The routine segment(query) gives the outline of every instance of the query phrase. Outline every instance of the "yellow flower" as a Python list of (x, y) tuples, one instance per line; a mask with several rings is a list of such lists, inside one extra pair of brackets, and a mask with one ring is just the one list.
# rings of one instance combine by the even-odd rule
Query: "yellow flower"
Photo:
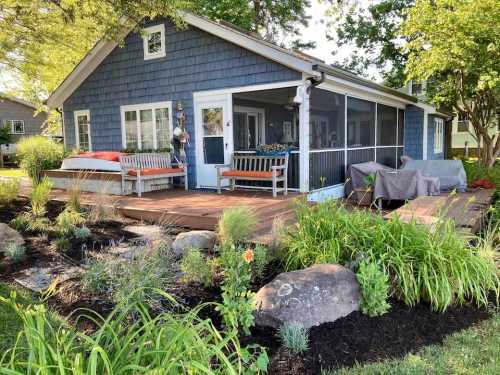
[(246, 263), (251, 263), (254, 259), (254, 254), (253, 250), (249, 249), (248, 249), (243, 252), (243, 258)]

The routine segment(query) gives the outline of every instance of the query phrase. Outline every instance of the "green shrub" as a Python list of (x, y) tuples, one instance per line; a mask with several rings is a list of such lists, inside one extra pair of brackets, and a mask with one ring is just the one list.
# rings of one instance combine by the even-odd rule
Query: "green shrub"
[(81, 240), (85, 240), (89, 238), (92, 234), (89, 228), (88, 228), (84, 226), (83, 227), (77, 228), (74, 230), (73, 234), (75, 238)]
[(25, 258), (26, 252), (25, 247), (14, 243), (10, 243), (4, 248), (3, 252), (4, 256), (11, 262), (15, 264), (20, 262)]
[(500, 191), (500, 163), (497, 162), (494, 166), (489, 168), (480, 164), (477, 160), (470, 160), (464, 160), (463, 162), (464, 168), (466, 172), (468, 182), (471, 183), (476, 180), (481, 179), (485, 179), (489, 180), (494, 183)]
[(231, 242), (236, 244), (247, 239), (250, 234), (254, 231), (257, 223), (257, 218), (254, 211), (247, 207), (241, 206), (224, 210), (218, 224), (218, 233), (221, 242)]
[(183, 257), (180, 264), (181, 269), (184, 274), (183, 278), (187, 282), (194, 282), (199, 283), (206, 287), (211, 287), (214, 283), (215, 263), (203, 255), (199, 249), (190, 248)]
[(0, 180), (0, 205), (9, 205), (17, 196), (19, 192), (20, 184), (18, 179), (9, 179), (5, 180)]
[(269, 256), (269, 252), (267, 248), (261, 245), (257, 245), (254, 250), (255, 256), (254, 262), (253, 263), (253, 267), (254, 273), (258, 278), (262, 278), (266, 269), (266, 268), (272, 258)]
[(68, 251), (71, 247), (71, 243), (69, 239), (65, 237), (60, 237), (62, 238), (57, 238), (54, 242), (54, 246), (57, 251), (60, 252), (64, 252)]
[(64, 157), (64, 149), (63, 145), (57, 143), (50, 139), (43, 136), (35, 136), (23, 138), (16, 144), (17, 157), (19, 161), (21, 168), (24, 169), (35, 185), (41, 180), (43, 170), (59, 168)]
[(297, 207), (298, 228), (290, 234), (288, 241), (288, 251), (281, 256), (287, 270), (301, 269), (317, 263), (331, 263), (346, 264), (359, 259), (365, 259), (375, 262), (385, 269), (390, 278), (391, 294), (399, 298), (411, 306), (423, 300), (428, 301), (435, 310), (443, 311), (452, 303), (473, 300), (482, 305), (488, 304), (488, 293), (493, 290), (498, 296), (499, 290), (499, 279), (493, 261), (480, 255), (480, 250), (456, 232), (453, 222), (439, 222), (431, 230), (414, 222), (405, 223), (397, 218), (389, 220), (357, 210), (350, 212), (333, 200), (309, 208), (304, 202)]
[(110, 270), (108, 268), (110, 265), (106, 262), (95, 258), (91, 258), (86, 262), (85, 270), (82, 274), (82, 285), (83, 289), (91, 293), (99, 295), (108, 294), (111, 290), (112, 286), (112, 282), (110, 274)]
[(9, 224), (11, 227), (18, 231), (25, 231), (27, 230), (29, 221), (27, 215), (23, 214), (20, 214), (11, 220)]
[(389, 296), (389, 278), (386, 272), (380, 269), (376, 263), (364, 260), (360, 264), (356, 274), (356, 276), (360, 286), (362, 295), (361, 308), (362, 312), (370, 316), (377, 316), (385, 314), (389, 310), (390, 306), (387, 301)]
[(302, 353), (308, 350), (309, 346), (309, 331), (300, 324), (299, 323), (291, 322), (292, 323), (287, 323), (280, 327), (278, 331), (278, 334), (283, 345), (287, 349), (296, 354)]
[(67, 207), (57, 216), (56, 221), (56, 229), (60, 236), (64, 237), (69, 238), (73, 236), (80, 225), (84, 224), (85, 220), (84, 216), (79, 212), (75, 211), (69, 207)]
[(37, 185), (33, 186), (31, 194), (30, 199), (31, 212), (35, 218), (40, 218), (45, 216), (46, 212), (46, 208), (49, 198), (50, 192), (52, 188), (52, 184), (47, 177), (43, 177)]
[[(49, 314), (43, 305), (37, 305), (24, 307), (12, 299), (0, 298), (0, 303), (4, 303), (13, 309), (23, 323), (23, 328), (13, 348), (0, 355), (0, 373), (11, 374), (52, 374), (56, 375), (71, 374), (170, 374), (174, 375), (189, 374), (258, 374), (266, 371), (268, 360), (265, 350), (257, 346), (242, 347), (235, 332), (218, 332), (210, 320), (199, 318), (200, 311), (207, 305), (201, 305), (184, 314), (175, 315), (169, 312), (163, 312), (154, 317), (148, 313), (147, 306), (141, 303), (133, 303), (117, 306), (106, 318), (90, 311), (76, 320), (74, 326), (79, 326), (80, 320), (90, 321), (94, 322), (95, 330), (90, 333), (86, 331), (78, 331), (72, 326), (58, 327), (51, 322)], [(158, 290), (162, 297), (175, 303), (172, 297)], [(134, 290), (130, 289), (128, 294), (134, 294)]]

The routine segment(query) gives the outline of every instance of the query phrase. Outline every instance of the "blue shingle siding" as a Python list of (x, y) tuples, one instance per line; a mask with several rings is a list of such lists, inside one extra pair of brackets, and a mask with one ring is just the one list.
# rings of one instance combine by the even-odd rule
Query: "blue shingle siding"
[[(435, 116), (429, 115), (428, 120), (428, 141), (427, 156), (428, 160), (440, 160), (444, 159), (444, 155), (445, 145), (443, 144), (443, 152), (439, 153), (435, 153), (434, 150), (435, 125), (434, 120)], [(444, 134), (443, 135), (443, 142), (444, 144), (445, 139)], [(445, 121), (445, 125), (446, 127), (446, 123)], [(444, 128), (443, 131), (445, 131)]]
[(75, 147), (74, 110), (90, 109), (92, 146), (94, 150), (122, 150), (120, 106), (165, 101), (171, 101), (174, 109), (178, 101), (182, 101), (186, 115), (186, 125), (191, 137), (190, 146), (187, 151), (190, 187), (195, 185), (195, 151), (193, 103), (193, 92), (200, 91), (301, 79), (301, 73), (269, 60), (252, 52), (193, 27), (179, 30), (169, 21), (165, 21), (166, 57), (144, 61), (143, 55), (143, 39), (138, 33), (129, 34), (125, 40), (125, 46), (121, 48), (117, 47), (64, 103), (65, 140), (67, 147)]
[(415, 159), (423, 159), (423, 127), (424, 111), (417, 107), (412, 105), (408, 105), (405, 111), (405, 129), (404, 138), (405, 154)]

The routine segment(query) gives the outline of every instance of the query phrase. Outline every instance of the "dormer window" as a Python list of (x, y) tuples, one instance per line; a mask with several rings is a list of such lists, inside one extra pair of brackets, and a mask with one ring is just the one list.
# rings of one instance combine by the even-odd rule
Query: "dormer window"
[(146, 60), (163, 57), (166, 55), (165, 48), (165, 28), (164, 24), (161, 24), (145, 28), (145, 35), (143, 36), (144, 46), (144, 59)]
[(423, 92), (423, 86), (421, 83), (413, 82), (412, 80), (411, 92), (412, 90), (412, 95), (413, 95), (417, 96), (422, 94)]

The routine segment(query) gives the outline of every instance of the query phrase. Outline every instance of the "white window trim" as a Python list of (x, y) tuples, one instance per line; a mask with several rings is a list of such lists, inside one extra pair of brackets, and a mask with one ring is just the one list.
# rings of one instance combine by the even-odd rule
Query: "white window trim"
[(154, 148), (157, 149), (158, 145), (156, 134), (156, 109), (163, 108), (167, 108), (169, 113), (168, 115), (169, 125), (169, 137), (172, 138), (173, 134), (173, 124), (172, 101), (167, 101), (165, 102), (160, 102), (140, 104), (120, 106), (121, 118), (122, 146), (125, 150), (127, 147), (126, 139), (125, 120), (125, 112), (132, 111), (136, 111), (138, 149), (141, 150), (142, 148), (142, 144), (140, 126), (140, 115), (138, 111), (152, 109), (154, 130), (153, 135)]
[[(165, 24), (161, 24), (157, 25), (151, 26), (144, 29), (145, 35), (143, 35), (143, 40), (144, 60), (149, 60), (163, 57), (167, 56), (166, 55)], [(150, 34), (154, 33), (159, 31), (161, 34), (161, 47), (159, 51), (154, 53), (150, 53), (148, 43)]]
[(434, 118), (434, 153), (442, 153), (443, 151), (444, 135), (444, 120), (440, 118)]
[[(9, 125), (10, 125), (11, 134), (25, 134), (25, 124), (24, 120), (6, 120), (6, 124)], [(22, 132), (17, 132), (16, 133), (14, 123), (16, 122), (20, 122), (22, 125)]]
[(78, 116), (86, 115), (88, 119), (89, 144), (89, 152), (93, 151), (92, 150), (92, 145), (91, 126), (91, 122), (90, 111), (88, 110), (77, 110), (79, 111), (74, 111), (74, 117), (75, 139), (75, 144), (76, 148), (80, 149), (80, 142), (79, 135), (78, 122), (77, 120)]

